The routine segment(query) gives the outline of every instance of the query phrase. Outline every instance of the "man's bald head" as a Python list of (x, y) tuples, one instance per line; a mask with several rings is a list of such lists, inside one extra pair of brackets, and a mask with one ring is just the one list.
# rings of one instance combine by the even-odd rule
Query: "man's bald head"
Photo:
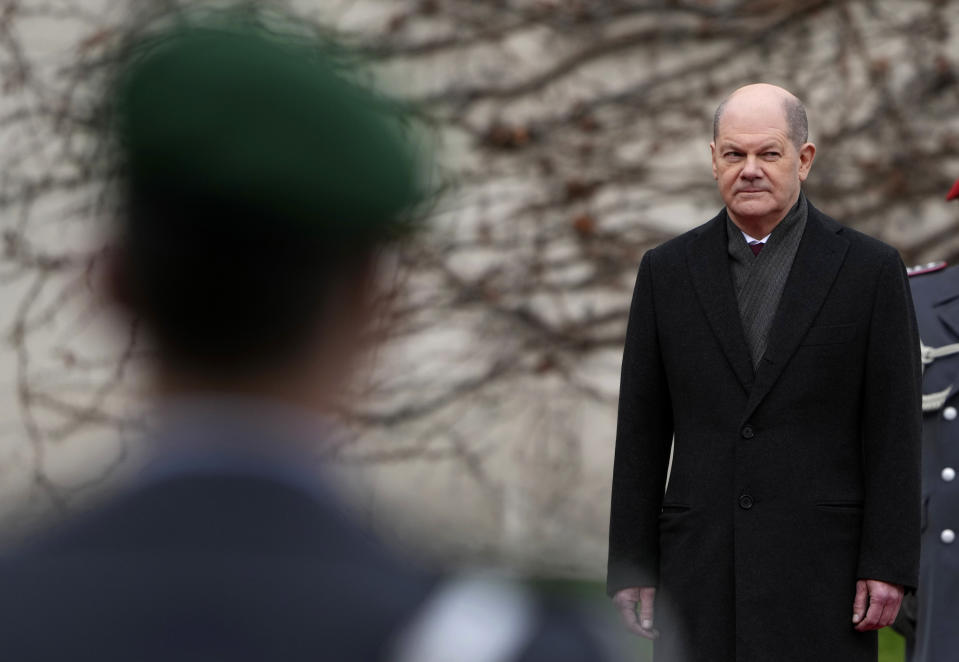
[(774, 101), (781, 103), (784, 113), (789, 137), (798, 150), (808, 139), (808, 122), (805, 107), (797, 97), (783, 88), (768, 84), (752, 84), (737, 89), (719, 104), (714, 114), (713, 131), (713, 142), (717, 140), (719, 132), (719, 127), (722, 117), (730, 103), (741, 103), (745, 104), (768, 103)]

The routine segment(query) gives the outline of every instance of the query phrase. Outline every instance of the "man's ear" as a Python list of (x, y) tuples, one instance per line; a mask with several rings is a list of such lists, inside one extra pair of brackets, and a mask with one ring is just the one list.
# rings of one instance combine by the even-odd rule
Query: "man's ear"
[(807, 142), (799, 149), (799, 178), (801, 182), (804, 182), (808, 176), (814, 160), (816, 151), (815, 145), (811, 142)]
[(382, 319), (390, 293), (385, 285), (385, 277), (381, 272), (377, 252), (372, 250), (352, 256), (342, 267), (338, 276), (331, 279), (329, 288), (321, 305), (323, 309), (318, 316), (325, 328), (323, 335), (329, 338), (339, 336), (341, 341), (346, 340), (348, 344), (362, 345), (370, 341), (369, 334)]
[(710, 142), (709, 145), (711, 156), (712, 172), (714, 179), (718, 180), (718, 175), (716, 163), (716, 149), (715, 142)]
[(100, 274), (96, 281), (95, 287), (109, 304), (130, 315), (135, 315), (138, 311), (138, 304), (132, 277), (129, 252), (121, 243), (113, 243), (104, 247), (101, 258)]
[(351, 297), (355, 306), (355, 314), (362, 327), (369, 328), (373, 325), (377, 326), (380, 333), (385, 333), (384, 323), (389, 317), (390, 308), (395, 302), (397, 294), (396, 286), (397, 282), (396, 272), (397, 264), (389, 259), (383, 249), (374, 249), (358, 259), (355, 268)]

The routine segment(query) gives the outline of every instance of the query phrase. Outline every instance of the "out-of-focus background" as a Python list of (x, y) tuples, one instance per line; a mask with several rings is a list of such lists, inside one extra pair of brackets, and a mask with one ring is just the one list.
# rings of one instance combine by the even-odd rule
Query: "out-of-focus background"
[[(330, 34), (359, 49), (372, 79), (410, 106), (408, 129), (434, 164), (429, 181), (437, 193), (427, 213), (427, 232), (398, 254), (386, 276), (397, 288), (376, 361), (345, 400), (342, 437), (320, 449), (365, 518), (391, 539), (449, 563), (491, 563), (546, 577), (603, 577), (612, 455), (622, 341), (635, 271), (644, 250), (711, 218), (721, 206), (708, 164), (712, 113), (726, 93), (750, 81), (781, 83), (805, 101), (818, 154), (806, 192), (818, 208), (899, 248), (907, 264), (959, 256), (959, 209), (943, 200), (959, 169), (959, 0), (315, 0), (253, 3), (255, 9), (291, 7), (312, 18), (298, 29)], [(135, 329), (111, 317), (97, 294), (97, 258), (112, 213), (96, 131), (97, 95), (108, 53), (130, 24), (160, 6), (218, 7), (224, 3), (147, 0), (0, 0), (0, 488), (0, 523), (8, 533), (72, 511), (135, 467), (143, 415), (142, 359), (150, 353)]]

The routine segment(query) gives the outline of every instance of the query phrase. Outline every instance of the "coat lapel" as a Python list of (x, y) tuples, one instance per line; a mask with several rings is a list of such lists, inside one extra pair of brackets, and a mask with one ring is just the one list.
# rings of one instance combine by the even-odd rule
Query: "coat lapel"
[(843, 262), (849, 242), (839, 234), (843, 226), (816, 210), (810, 203), (806, 226), (790, 271), (770, 333), (766, 351), (756, 371), (756, 377), (743, 418), (744, 422), (750, 417), (774, 385), (810, 327), (825, 300)]
[(711, 328), (733, 370), (747, 394), (753, 386), (754, 372), (741, 321), (738, 305), (733, 287), (727, 251), (726, 215), (725, 210), (704, 226), (702, 232), (687, 245), (687, 262), (696, 293), (705, 313)]

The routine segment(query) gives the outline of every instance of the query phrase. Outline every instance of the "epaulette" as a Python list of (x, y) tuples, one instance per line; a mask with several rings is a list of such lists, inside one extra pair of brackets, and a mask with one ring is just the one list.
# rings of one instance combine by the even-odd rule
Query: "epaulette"
[(947, 262), (943, 261), (936, 261), (907, 268), (907, 276), (911, 277), (939, 271), (947, 267)]

